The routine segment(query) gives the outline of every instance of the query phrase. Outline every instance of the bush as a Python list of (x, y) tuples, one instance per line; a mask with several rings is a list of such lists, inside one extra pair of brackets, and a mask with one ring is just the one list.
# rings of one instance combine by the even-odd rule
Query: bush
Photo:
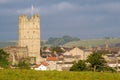
[(3, 68), (9, 68), (10, 66), (10, 62), (8, 61), (9, 55), (9, 54), (2, 49), (0, 49), (0, 67)]
[(25, 59), (21, 59), (18, 64), (17, 67), (21, 69), (30, 69), (30, 64), (28, 59), (27, 58)]
[(87, 69), (86, 66), (85, 61), (79, 60), (76, 64), (76, 61), (70, 69), (70, 71), (85, 71)]

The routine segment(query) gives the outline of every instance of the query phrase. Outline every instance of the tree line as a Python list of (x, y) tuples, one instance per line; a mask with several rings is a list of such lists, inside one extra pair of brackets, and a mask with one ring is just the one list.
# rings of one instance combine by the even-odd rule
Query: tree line
[(92, 54), (89, 56), (88, 56), (87, 60), (79, 60), (78, 62), (74, 62), (73, 66), (70, 68), (70, 71), (92, 71), (97, 72), (95, 71), (100, 72), (102, 71), (103, 73), (105, 71), (116, 72), (116, 69), (108, 66), (107, 63), (103, 57), (102, 58), (103, 52), (93, 52), (93, 54)]
[(74, 41), (79, 41), (81, 39), (73, 37), (66, 35), (62, 37), (50, 37), (46, 43), (42, 42), (41, 43), (42, 45), (47, 44), (51, 44), (49, 45), (56, 46), (63, 45), (69, 42)]

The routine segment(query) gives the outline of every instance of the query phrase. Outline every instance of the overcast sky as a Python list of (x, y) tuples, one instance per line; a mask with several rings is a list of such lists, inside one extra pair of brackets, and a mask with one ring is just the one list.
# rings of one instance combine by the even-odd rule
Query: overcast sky
[(32, 11), (31, 10), (32, 4), (34, 7), (34, 13), (38, 13), (40, 14), (41, 24), (41, 38), (42, 40), (47, 39), (50, 37), (60, 37), (64, 35), (69, 35), (74, 37), (78, 37), (82, 39), (88, 39), (108, 37), (120, 37), (120, 0), (0, 0), (0, 40), (17, 40), (18, 32), (18, 16), (22, 14), (24, 14), (31, 15)]

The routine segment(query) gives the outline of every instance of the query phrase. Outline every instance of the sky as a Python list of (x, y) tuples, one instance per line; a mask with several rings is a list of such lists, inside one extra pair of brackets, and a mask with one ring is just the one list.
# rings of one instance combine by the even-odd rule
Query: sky
[[(41, 26), (41, 39), (44, 40), (48, 39), (50, 37), (61, 37), (64, 35), (68, 35), (82, 39), (93, 39), (107, 37), (120, 37), (120, 0), (0, 0), (0, 41), (3, 40), (17, 40), (18, 38), (18, 16), (22, 14), (27, 14), (25, 15), (31, 16), (32, 13), (37, 14), (41, 15), (40, 16), (41, 22), (40, 20)], [(32, 6), (34, 7), (32, 11)]]

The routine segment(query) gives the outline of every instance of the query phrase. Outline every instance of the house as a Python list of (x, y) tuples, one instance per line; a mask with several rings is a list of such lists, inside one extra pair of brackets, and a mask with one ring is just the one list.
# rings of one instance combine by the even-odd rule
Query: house
[(70, 67), (72, 67), (72, 66), (74, 63), (74, 61), (85, 60), (86, 60), (88, 56), (92, 53), (92, 51), (78, 48), (79, 47), (76, 47), (72, 48), (63, 48), (65, 52), (64, 51), (63, 55), (60, 56), (63, 56), (63, 59), (60, 63), (59, 59), (57, 63), (57, 67), (60, 66), (61, 66), (61, 70), (64, 71), (62, 70), (69, 71)]
[(51, 53), (49, 52), (42, 52), (41, 56), (42, 58), (46, 58), (47, 56), (51, 56)]
[[(114, 67), (114, 68), (118, 66), (118, 63), (115, 61), (111, 61), (113, 62), (109, 62), (107, 63), (109, 67)], [(119, 65), (120, 67), (120, 64)]]
[(83, 59), (83, 60), (87, 60), (88, 56), (93, 53), (91, 50), (86, 50), (88, 49), (84, 50)]
[(59, 70), (60, 71), (69, 71), (69, 70), (72, 66), (74, 62), (66, 62), (62, 61), (64, 62), (59, 62), (57, 63), (57, 67), (60, 67), (58, 68)]
[(49, 64), (45, 62), (41, 62), (41, 63), (36, 65), (31, 69), (38, 70), (48, 70), (48, 66)]
[(57, 70), (57, 64), (56, 64), (58, 60), (58, 58), (56, 57), (51, 56), (46, 58), (46, 62), (49, 63), (49, 67), (48, 65), (49, 69), (50, 70)]
[(75, 47), (73, 48), (72, 48), (68, 50), (66, 50), (63, 54), (63, 55), (68, 56), (72, 56), (73, 58), (77, 58), (79, 60), (86, 60), (88, 56), (92, 53), (92, 51), (78, 48), (79, 47)]
[(82, 60), (86, 60), (88, 56), (92, 53), (90, 50), (85, 50), (77, 48), (79, 47), (76, 47), (72, 48), (63, 48), (64, 51), (65, 52), (60, 55), (56, 56), (47, 56), (46, 61), (46, 62), (50, 64), (48, 66), (49, 70), (59, 70), (57, 71), (67, 70), (67, 72), (70, 68), (70, 66), (71, 68), (74, 62), (75, 61)]
[(117, 61), (111, 61), (107, 62), (108, 66), (114, 68), (118, 71), (120, 71), (120, 61), (119, 60)]

